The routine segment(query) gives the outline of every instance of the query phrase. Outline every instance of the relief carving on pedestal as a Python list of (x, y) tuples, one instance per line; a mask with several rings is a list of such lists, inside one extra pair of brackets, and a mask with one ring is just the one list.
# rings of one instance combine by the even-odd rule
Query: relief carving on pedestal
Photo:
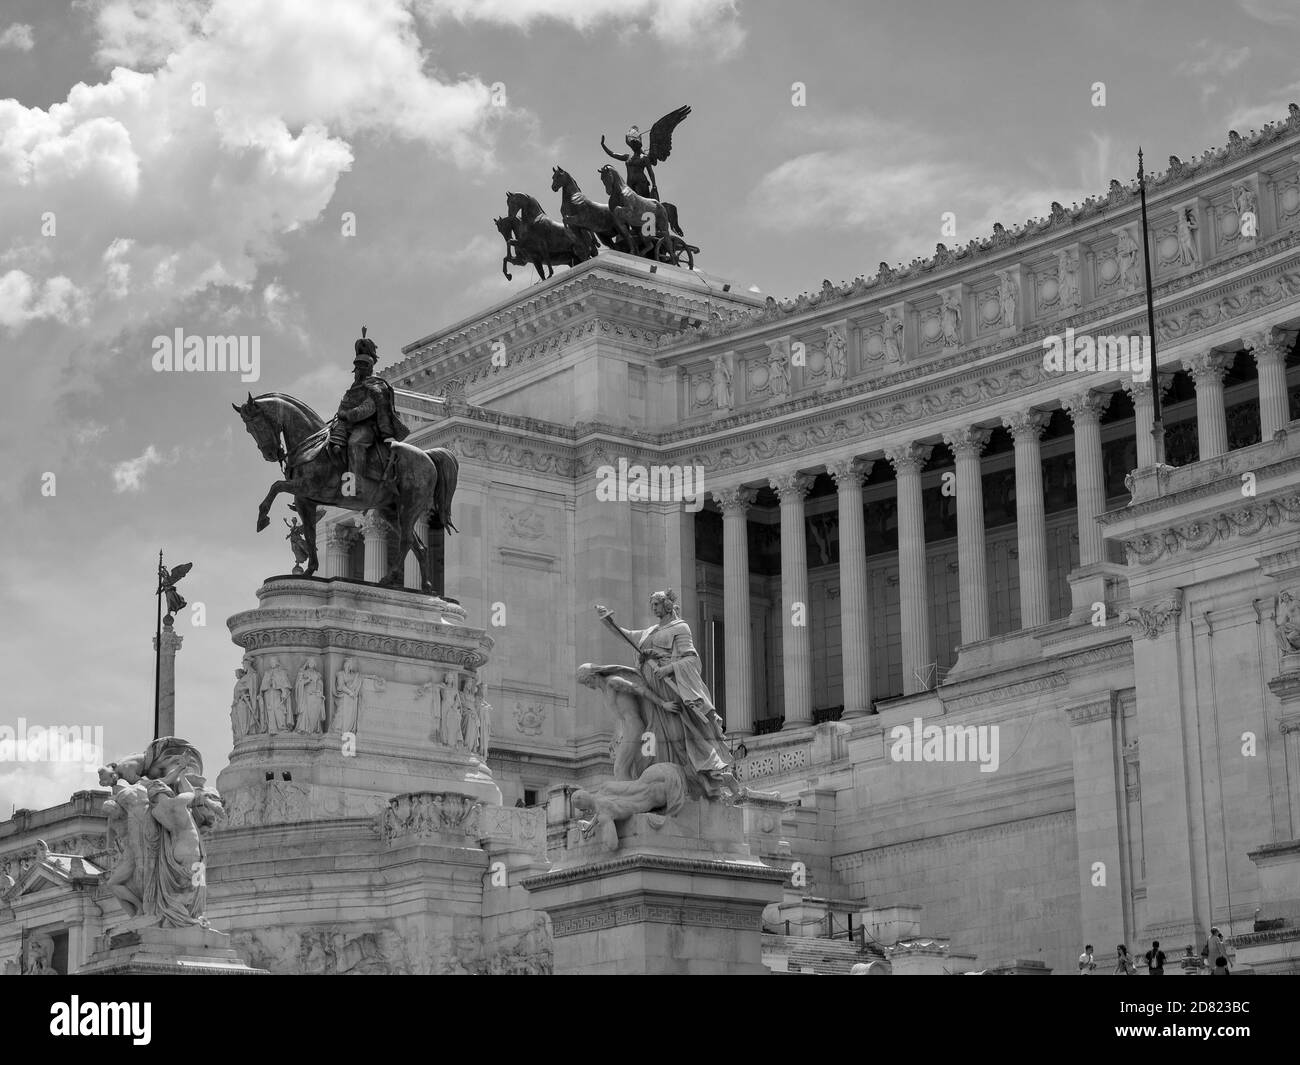
[(1139, 629), (1146, 638), (1154, 639), (1164, 634), (1171, 624), (1175, 624), (1183, 606), (1183, 591), (1177, 588), (1170, 597), (1154, 601), (1146, 606), (1121, 612), (1119, 620), (1123, 623), (1131, 625)]
[(543, 538), (546, 534), (546, 526), (543, 514), (535, 508), (525, 506), (520, 508), (503, 507), (500, 511), (500, 516), (507, 535), (516, 539), (529, 541)]

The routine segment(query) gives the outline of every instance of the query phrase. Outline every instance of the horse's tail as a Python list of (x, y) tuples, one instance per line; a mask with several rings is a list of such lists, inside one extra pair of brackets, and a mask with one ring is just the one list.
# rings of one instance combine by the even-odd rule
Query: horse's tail
[(433, 508), (430, 513), (430, 530), (448, 529), (459, 532), (451, 521), (451, 503), (457, 484), (459, 463), (455, 455), (445, 448), (426, 449), (426, 453), (433, 462), (438, 474)]
[(668, 217), (671, 228), (678, 235), (684, 237), (684, 233), (679, 224), (677, 210), (675, 204), (665, 202), (664, 207)]

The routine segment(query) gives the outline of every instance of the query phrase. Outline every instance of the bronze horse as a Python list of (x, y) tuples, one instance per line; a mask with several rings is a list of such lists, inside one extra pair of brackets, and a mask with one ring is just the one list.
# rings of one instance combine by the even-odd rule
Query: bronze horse
[(562, 196), (561, 215), (565, 224), (577, 231), (590, 233), (607, 247), (624, 252), (631, 250), (620, 234), (618, 227), (607, 204), (593, 200), (584, 194), (573, 177), (561, 167), (554, 166), (551, 191), (560, 191)]
[(329, 425), (308, 405), (286, 394), (271, 392), (233, 405), (265, 460), (283, 465), (285, 478), (274, 482), (258, 509), (257, 532), (267, 528), (269, 510), (275, 498), (284, 491), (294, 495), (294, 506), (301, 521), (307, 549), (306, 577), (314, 574), (318, 567), (316, 540), (317, 507), (335, 506), (354, 511), (374, 510), (399, 532), (399, 549), (380, 585), (402, 587), (406, 554), (414, 549), (420, 566), (422, 591), (434, 593), (429, 574), (427, 547), (415, 533), (415, 525), (421, 516), (428, 516), (430, 533), (456, 528), (451, 522), (451, 504), (457, 482), (458, 460), (444, 448), (424, 449), (389, 439), (389, 467), (396, 471), (395, 485), (361, 475), (345, 481), (342, 463), (327, 446)]
[(685, 252), (688, 267), (694, 269), (694, 255), (699, 249), (674, 232), (674, 217), (663, 203), (640, 195), (630, 188), (624, 179), (613, 166), (607, 164), (598, 170), (609, 199), (608, 205), (620, 235), (635, 254), (679, 266), (681, 254)]
[[(579, 233), (568, 226), (549, 217), (535, 198), (526, 194), (508, 192), (506, 196), (508, 219), (513, 225), (513, 237), (507, 237), (507, 261), (509, 261), (512, 241), (519, 258), (535, 267), (543, 280), (553, 275), (555, 263), (572, 266), (591, 258), (596, 254), (597, 242), (589, 233)], [(498, 228), (505, 236), (505, 231), (498, 220)], [(542, 271), (545, 265), (549, 273)]]

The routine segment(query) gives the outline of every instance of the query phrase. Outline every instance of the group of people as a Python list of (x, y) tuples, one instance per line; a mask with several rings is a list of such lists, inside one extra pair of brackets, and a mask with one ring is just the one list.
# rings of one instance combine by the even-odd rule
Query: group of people
[[(1200, 952), (1210, 968), (1210, 975), (1230, 975), (1230, 961), (1224, 937), (1219, 927), (1212, 927), (1206, 946)], [(1144, 954), (1148, 975), (1165, 975), (1166, 955), (1160, 948), (1160, 941), (1153, 941), (1151, 949)], [(1136, 975), (1136, 965), (1125, 944), (1119, 944), (1116, 949), (1116, 964), (1114, 975)], [(1093, 946), (1088, 943), (1079, 957), (1078, 970), (1081, 975), (1091, 974), (1098, 968), (1093, 951)]]

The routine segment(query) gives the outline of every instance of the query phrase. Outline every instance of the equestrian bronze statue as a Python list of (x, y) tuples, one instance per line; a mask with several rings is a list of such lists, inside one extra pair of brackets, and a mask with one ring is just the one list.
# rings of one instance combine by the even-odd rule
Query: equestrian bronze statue
[(427, 546), (414, 531), (419, 518), (427, 517), (431, 536), (456, 527), (451, 523), (451, 505), (458, 475), (458, 459), (445, 448), (423, 450), (402, 441), (409, 431), (396, 412), (391, 385), (372, 374), (378, 356), (375, 344), (363, 334), (355, 346), (354, 379), (333, 419), (326, 423), (310, 406), (295, 398), (275, 391), (247, 399), (241, 406), (232, 404), (265, 460), (280, 464), (285, 477), (274, 482), (258, 509), (257, 532), (268, 527), (270, 506), (280, 493), (292, 494), (307, 552), (305, 576), (312, 576), (318, 568), (316, 529), (320, 507), (333, 506), (358, 512), (373, 510), (398, 531), (399, 547), (381, 586), (402, 587), (407, 552), (414, 550), (420, 566), (422, 590), (432, 594)]

